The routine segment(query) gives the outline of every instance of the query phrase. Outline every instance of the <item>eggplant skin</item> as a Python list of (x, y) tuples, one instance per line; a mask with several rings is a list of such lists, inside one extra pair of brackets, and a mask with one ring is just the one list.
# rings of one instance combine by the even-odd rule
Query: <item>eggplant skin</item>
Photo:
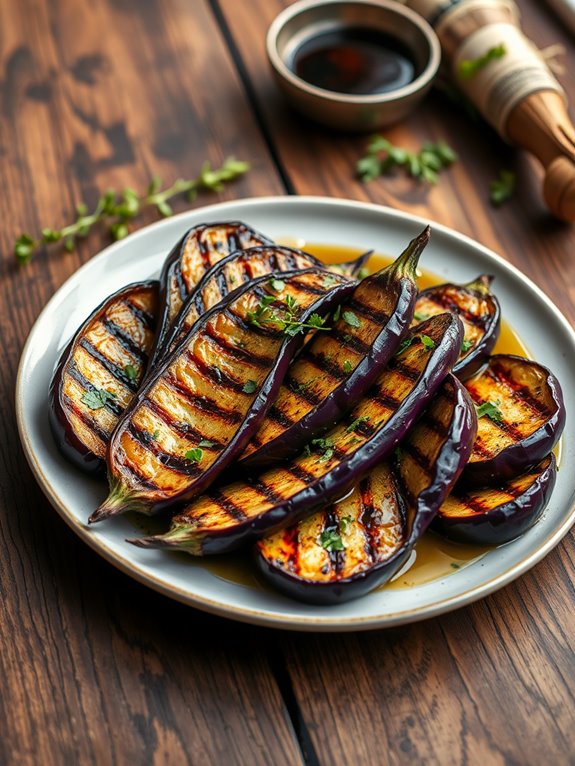
[[(315, 268), (284, 273), (280, 286), (266, 274), (231, 294), (228, 300), (216, 305), (197, 322), (179, 346), (146, 381), (115, 430), (108, 449), (109, 496), (89, 518), (89, 524), (130, 510), (148, 514), (194, 497), (209, 486), (245, 445), (265, 412), (303, 335), (291, 333), (281, 322), (282, 315), (303, 324), (315, 314), (326, 314), (353, 289), (354, 283), (341, 276), (334, 275), (334, 282), (325, 287), (325, 269)], [(264, 320), (264, 310), (275, 315)]]
[(525, 472), (551, 452), (559, 439), (565, 424), (566, 412), (560, 383), (554, 374), (541, 364), (518, 356), (501, 354), (490, 357), (488, 364), (480, 374), (466, 381), (465, 386), (477, 406), (492, 401), (496, 402), (502, 419), (494, 420), (489, 416), (480, 417), (477, 438), (471, 457), (462, 474), (461, 481), (467, 487), (496, 486)]
[(500, 304), (490, 288), (493, 278), (489, 275), (481, 275), (470, 283), (462, 285), (448, 283), (430, 287), (420, 292), (415, 309), (417, 322), (418, 312), (425, 317), (449, 310), (457, 314), (463, 322), (465, 332), (464, 341), (473, 345), (467, 350), (462, 349), (460, 356), (452, 371), (462, 381), (472, 376), (485, 364), (495, 345), (500, 334), (501, 316)]
[(345, 418), (327, 433), (318, 445), (313, 443), (291, 462), (268, 470), (256, 477), (223, 486), (197, 498), (173, 519), (171, 528), (165, 535), (129, 540), (140, 547), (178, 548), (195, 555), (206, 555), (229, 551), (288, 525), (343, 496), (397, 446), (438, 390), (458, 356), (463, 332), (462, 324), (456, 315), (447, 313), (432, 318), (408, 336), (409, 343), (395, 355), (370, 389)]
[[(255, 546), (256, 566), (270, 583), (287, 595), (306, 602), (321, 605), (334, 605), (360, 597), (389, 581), (407, 560), (414, 546), (430, 524), (454, 485), (470, 455), (477, 428), (477, 421), (471, 400), (460, 382), (450, 373), (429, 407), (400, 446), (396, 460), (378, 465), (355, 488), (352, 495), (290, 527), (263, 538)], [(323, 549), (320, 537), (332, 529), (341, 539), (344, 550), (328, 552)]]
[(506, 543), (520, 536), (536, 523), (547, 506), (555, 485), (557, 470), (555, 457), (552, 453), (526, 473), (496, 488), (487, 488), (467, 491), (457, 488), (440, 509), (433, 523), (433, 528), (445, 536), (460, 542), (476, 544), (495, 545)]
[[(85, 472), (95, 474), (103, 473), (105, 469), (105, 457), (108, 441), (122, 411), (132, 399), (145, 374), (154, 339), (158, 305), (159, 283), (154, 280), (134, 283), (122, 288), (104, 300), (89, 316), (78, 329), (61, 355), (51, 382), (49, 394), (49, 423), (56, 444), (66, 459)], [(91, 410), (81, 401), (84, 392), (104, 387), (95, 385), (94, 376), (87, 374), (88, 362), (93, 366), (93, 372), (107, 378), (106, 390), (116, 392), (115, 400), (98, 410)], [(121, 356), (124, 363), (132, 365), (134, 378), (130, 381), (118, 363), (117, 357), (114, 364), (114, 351), (116, 357)], [(78, 370), (78, 353), (84, 356), (83, 370)], [(77, 389), (77, 397), (71, 397), (67, 390), (71, 385)], [(122, 327), (112, 320), (122, 311)], [(85, 342), (93, 335), (92, 342)]]

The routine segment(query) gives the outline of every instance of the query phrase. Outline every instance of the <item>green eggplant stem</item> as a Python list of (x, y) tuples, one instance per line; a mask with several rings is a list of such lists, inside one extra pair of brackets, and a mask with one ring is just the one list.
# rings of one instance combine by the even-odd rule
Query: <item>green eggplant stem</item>
[(431, 235), (431, 227), (428, 225), (419, 235), (412, 239), (406, 248), (396, 260), (391, 265), (390, 270), (394, 273), (407, 276), (414, 280), (416, 276), (416, 269), (422, 252), (428, 243)]
[(149, 514), (149, 507), (147, 503), (139, 499), (139, 496), (125, 491), (120, 484), (114, 483), (106, 500), (91, 514), (88, 520), (89, 525), (129, 511), (133, 511), (141, 513)]
[(184, 551), (190, 555), (199, 556), (203, 555), (202, 547), (204, 535), (195, 535), (189, 525), (175, 525), (166, 534), (139, 538), (130, 538), (125, 541), (141, 548), (154, 548), (171, 549)]

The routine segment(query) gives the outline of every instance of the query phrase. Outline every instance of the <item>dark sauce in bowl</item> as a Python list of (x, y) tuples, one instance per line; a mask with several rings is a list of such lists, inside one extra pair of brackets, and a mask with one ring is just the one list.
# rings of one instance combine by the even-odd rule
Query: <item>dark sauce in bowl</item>
[(304, 41), (294, 52), (290, 66), (296, 75), (311, 85), (330, 91), (353, 95), (370, 95), (386, 93), (404, 87), (413, 81), (419, 74), (410, 50), (399, 40), (378, 30), (358, 27), (342, 27), (318, 34)]

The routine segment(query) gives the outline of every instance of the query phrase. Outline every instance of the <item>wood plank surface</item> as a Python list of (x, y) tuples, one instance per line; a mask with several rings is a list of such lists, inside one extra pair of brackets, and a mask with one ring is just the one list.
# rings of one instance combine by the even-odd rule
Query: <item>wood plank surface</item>
[(144, 188), (154, 172), (168, 180), (195, 175), (206, 158), (217, 164), (228, 154), (254, 161), (253, 171), (219, 198), (279, 193), (284, 190), (248, 105), (238, 77), (209, 7), (203, 2), (130, 2), (59, 0), (50, 3), (16, 0), (0, 4), (0, 173), (2, 188), (0, 306), (1, 423), (0, 470), (1, 619), (0, 624), (0, 764), (215, 764), (298, 764), (302, 759), (276, 679), (270, 668), (268, 633), (203, 615), (148, 591), (102, 561), (74, 536), (50, 507), (34, 481), (18, 443), (13, 406), (13, 391), (19, 354), (31, 324), (54, 290), (85, 260), (107, 243), (106, 235), (91, 234), (75, 254), (40, 253), (26, 269), (16, 267), (11, 251), (14, 238), (22, 229), (36, 233), (43, 226), (61, 226), (72, 218), (74, 202), (83, 199), (92, 206), (107, 186)]
[[(285, 637), (282, 642), (304, 726), (318, 763), (382, 763), (499, 764), (572, 763), (575, 746), (573, 723), (573, 683), (575, 619), (572, 611), (575, 549), (572, 532), (558, 548), (523, 578), (482, 602), (447, 616), (397, 630), (362, 635)], [(510, 260), (547, 292), (568, 317), (575, 322), (574, 228), (551, 219), (544, 207), (540, 189), (542, 172), (534, 160), (504, 144), (488, 127), (473, 121), (438, 92), (432, 92), (420, 109), (404, 123), (384, 132), (394, 144), (414, 149), (427, 140), (445, 140), (461, 157), (434, 188), (424, 187), (398, 175), (363, 185), (354, 175), (354, 167), (365, 146), (366, 137), (331, 134), (294, 113), (278, 93), (266, 63), (263, 41), (268, 24), (287, 2), (262, 0), (240, 5), (231, 0), (216, 0), (237, 55), (247, 75), (274, 151), (285, 170), (289, 186), (296, 193), (344, 197), (386, 204), (446, 224), (478, 240)], [(562, 82), (575, 107), (575, 45), (553, 16), (538, 3), (524, 0), (520, 4), (526, 30), (541, 48), (560, 41), (565, 47)], [(513, 169), (518, 176), (518, 195), (498, 210), (488, 203), (489, 183), (502, 167)]]

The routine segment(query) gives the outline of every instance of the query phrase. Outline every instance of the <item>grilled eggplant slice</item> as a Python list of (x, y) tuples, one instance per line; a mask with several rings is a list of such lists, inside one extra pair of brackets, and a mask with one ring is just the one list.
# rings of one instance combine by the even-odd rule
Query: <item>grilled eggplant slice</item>
[(178, 348), (146, 383), (113, 434), (108, 454), (109, 497), (91, 517), (91, 522), (129, 510), (148, 513), (177, 501), (190, 499), (209, 485), (217, 475), (242, 449), (256, 427), (278, 387), (301, 336), (302, 322), (321, 326), (323, 320), (317, 312), (326, 312), (353, 289), (354, 284), (344, 277), (334, 275), (334, 284), (325, 288), (325, 270), (318, 268), (284, 273), (281, 286), (266, 274), (233, 293), (227, 301), (214, 307), (197, 322)]
[(372, 384), (394, 352), (410, 325), (416, 296), (415, 271), (421, 253), (429, 240), (430, 231), (428, 226), (420, 235), (411, 241), (407, 248), (393, 264), (360, 282), (347, 302), (337, 309), (332, 333), (318, 334), (302, 350), (290, 368), (276, 399), (240, 461), (242, 465), (251, 468), (271, 465), (294, 454), (309, 440), (337, 422)]
[[(228, 294), (243, 284), (263, 275), (313, 267), (325, 267), (318, 259), (313, 256), (296, 249), (274, 245), (250, 248), (232, 253), (215, 264), (205, 274), (192, 291), (183, 307), (166, 344), (171, 351), (190, 329), (198, 318), (210, 308), (225, 299)], [(326, 273), (326, 282), (329, 286), (331, 276)]]
[(154, 341), (158, 307), (159, 284), (155, 281), (130, 284), (116, 292), (96, 308), (78, 330), (61, 356), (50, 387), (50, 425), (57, 445), (66, 458), (85, 471), (94, 473), (103, 470), (107, 445), (118, 420), (135, 395), (146, 371), (150, 354)]
[(548, 503), (555, 484), (557, 470), (554, 456), (552, 453), (526, 473), (496, 488), (487, 488), (467, 491), (457, 488), (443, 504), (434, 522), (434, 528), (446, 536), (467, 543), (495, 545), (507, 542), (521, 535), (538, 520)]
[(561, 434), (565, 424), (565, 410), (561, 388), (558, 380), (547, 368), (533, 361), (513, 355), (494, 355), (481, 373), (464, 383), (476, 406), (479, 419), (478, 434), (470, 460), (463, 473), (462, 480), (469, 486), (496, 486), (523, 473), (552, 451)]
[(490, 290), (493, 277), (488, 275), (482, 275), (466, 285), (446, 284), (430, 287), (419, 294), (416, 305), (414, 319), (418, 322), (448, 310), (458, 314), (464, 325), (465, 333), (460, 358), (454, 367), (453, 371), (462, 381), (474, 374), (487, 360), (492, 351), (499, 336), (501, 314), (499, 302)]
[(168, 338), (174, 323), (183, 305), (196, 285), (207, 271), (216, 263), (234, 251), (241, 250), (261, 245), (273, 245), (272, 241), (243, 223), (235, 221), (220, 223), (199, 225), (189, 230), (176, 245), (165, 261), (160, 279), (161, 289), (161, 314), (159, 319), (157, 340), (153, 355), (154, 363), (160, 359), (166, 351)]
[(386, 460), (377, 466), (354, 489), (351, 495), (290, 527), (263, 538), (256, 544), (256, 563), (266, 578), (281, 591), (300, 600), (316, 604), (336, 604), (362, 596), (389, 580), (405, 562), (413, 547), (430, 523), (458, 477), (470, 454), (478, 422), (471, 402), (463, 386), (453, 375), (449, 375), (431, 405), (402, 443), (394, 470)]
[(323, 437), (312, 440), (303, 453), (285, 466), (270, 469), (256, 478), (237, 482), (214, 490), (196, 499), (172, 520), (172, 527), (165, 535), (129, 541), (144, 547), (162, 547), (182, 549), (194, 555), (222, 553), (283, 527), (344, 496), (390, 452), (405, 435), (437, 390), (457, 358), (464, 332), (460, 320), (454, 314), (444, 314), (431, 319), (406, 339), (405, 348), (393, 358), (363, 399), (359, 401), (349, 414)]

